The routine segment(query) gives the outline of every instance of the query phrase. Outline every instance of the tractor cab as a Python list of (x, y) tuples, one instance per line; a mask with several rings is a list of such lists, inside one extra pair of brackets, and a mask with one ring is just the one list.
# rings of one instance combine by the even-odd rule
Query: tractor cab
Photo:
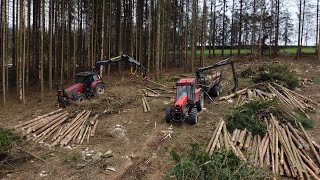
[(198, 96), (199, 94), (200, 88), (197, 88), (196, 83), (196, 79), (194, 78), (182, 78), (184, 79), (180, 79), (176, 84), (176, 101), (184, 97), (186, 97), (188, 102), (189, 103), (193, 104), (197, 102), (199, 98)]
[(91, 88), (91, 84), (96, 81), (100, 81), (98, 80), (100, 79), (96, 73), (92, 72), (82, 72), (77, 74), (76, 73), (75, 82), (77, 83), (81, 83), (85, 89), (89, 89)]

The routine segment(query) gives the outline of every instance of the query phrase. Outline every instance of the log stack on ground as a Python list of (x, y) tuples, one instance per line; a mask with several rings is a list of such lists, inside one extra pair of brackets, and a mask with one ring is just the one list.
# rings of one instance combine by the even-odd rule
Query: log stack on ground
[[(320, 145), (313, 141), (300, 124), (299, 125), (302, 131), (295, 129), (289, 122), (281, 124), (271, 113), (266, 122), (267, 124), (267, 131), (263, 137), (257, 134), (254, 135), (246, 130), (235, 129), (231, 134), (228, 133), (226, 125), (224, 121), (219, 122), (207, 146), (206, 151), (211, 155), (216, 150), (224, 148), (232, 151), (242, 160), (257, 167), (269, 169), (272, 173), (274, 177), (285, 176), (300, 179), (320, 179), (320, 168), (319, 170), (320, 160), (319, 153), (320, 149)], [(311, 158), (311, 157), (315, 157), (315, 161)]]
[(84, 110), (72, 118), (68, 112), (61, 109), (57, 110), (35, 118), (15, 126), (14, 127), (15, 130), (22, 133), (27, 140), (31, 140), (39, 143), (43, 143), (45, 142), (53, 146), (59, 145), (63, 146), (72, 143), (83, 144), (84, 140), (89, 143), (90, 137), (94, 136), (98, 123), (98, 119), (99, 115), (89, 118), (91, 111)]
[(316, 102), (309, 98), (295, 92), (276, 83), (261, 83), (238, 91), (227, 96), (221, 97), (219, 99), (220, 101), (224, 101), (229, 99), (231, 98), (235, 98), (237, 99), (235, 104), (235, 108), (242, 105), (249, 101), (254, 100), (265, 100), (276, 99), (280, 101), (285, 107), (292, 109), (299, 109), (305, 116), (309, 118), (309, 116), (305, 113), (309, 110), (313, 111), (314, 110), (314, 106), (319, 106), (320, 104)]

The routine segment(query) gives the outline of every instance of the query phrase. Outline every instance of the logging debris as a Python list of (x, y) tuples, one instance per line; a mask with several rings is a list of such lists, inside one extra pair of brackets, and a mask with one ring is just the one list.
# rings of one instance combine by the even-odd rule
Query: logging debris
[(20, 124), (13, 127), (17, 132), (21, 132), (23, 136), (28, 140), (34, 141), (38, 143), (45, 143), (45, 142), (51, 146), (57, 146), (55, 145), (65, 146), (72, 143), (75, 144), (82, 144), (85, 142), (90, 143), (90, 137), (94, 136), (98, 125), (98, 120), (99, 114), (92, 117), (88, 117), (91, 115), (91, 111), (87, 110), (82, 111), (78, 113), (74, 113), (76, 117), (74, 117), (67, 112), (60, 109), (58, 110), (42, 115), (30, 120)]
[[(270, 115), (266, 120), (267, 128), (267, 132), (263, 137), (258, 134), (254, 135), (245, 129), (244, 130), (236, 129), (230, 133), (227, 130), (226, 121), (220, 121), (213, 133), (205, 151), (211, 155), (216, 151), (224, 149), (228, 151), (232, 151), (236, 155), (243, 161), (257, 167), (269, 169), (272, 173), (274, 177), (283, 176), (297, 178), (301, 179), (311, 177), (314, 179), (320, 179), (320, 168), (319, 170), (320, 158), (318, 154), (320, 149), (319, 145), (306, 132), (300, 122), (299, 125), (302, 131), (295, 128), (288, 122), (282, 124), (271, 112)], [(310, 155), (316, 156), (316, 163), (311, 159)]]

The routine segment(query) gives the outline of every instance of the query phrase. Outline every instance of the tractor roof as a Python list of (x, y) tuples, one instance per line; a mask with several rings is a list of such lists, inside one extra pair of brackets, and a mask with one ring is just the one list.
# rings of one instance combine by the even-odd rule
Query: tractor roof
[(190, 85), (195, 83), (196, 79), (194, 78), (183, 78), (179, 80), (178, 79), (177, 85), (181, 85), (179, 86), (184, 85)]
[(75, 75), (78, 76), (89, 76), (96, 75), (96, 73), (94, 72), (89, 71), (85, 72), (81, 72)]

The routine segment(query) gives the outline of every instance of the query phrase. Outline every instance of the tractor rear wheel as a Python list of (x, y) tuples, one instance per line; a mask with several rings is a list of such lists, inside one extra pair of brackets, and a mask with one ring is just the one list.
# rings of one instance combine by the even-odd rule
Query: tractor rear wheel
[(97, 84), (94, 89), (95, 96), (100, 96), (104, 94), (105, 90), (104, 86), (101, 84)]
[(189, 116), (188, 120), (191, 125), (193, 125), (197, 123), (198, 119), (197, 108), (192, 108), (189, 114)]
[(85, 100), (86, 98), (85, 94), (81, 93), (79, 93), (74, 96), (76, 97), (74, 97), (77, 102), (81, 102)]
[(165, 113), (165, 119), (167, 123), (170, 123), (172, 119), (172, 112), (171, 108), (167, 107), (169, 108), (166, 108)]

